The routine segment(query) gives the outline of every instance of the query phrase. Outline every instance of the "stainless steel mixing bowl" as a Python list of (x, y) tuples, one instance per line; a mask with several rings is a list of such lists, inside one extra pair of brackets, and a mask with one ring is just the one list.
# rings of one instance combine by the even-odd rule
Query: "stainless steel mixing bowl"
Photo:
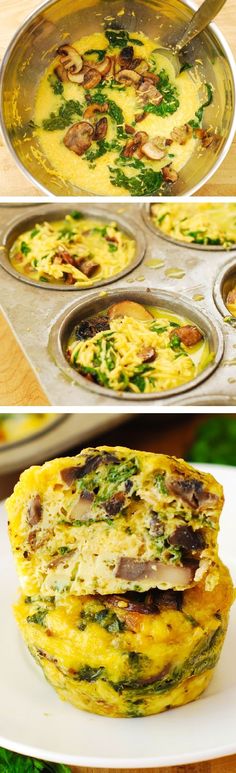
[[(56, 364), (69, 379), (81, 386), (106, 397), (112, 397), (128, 401), (139, 401), (172, 397), (190, 390), (198, 385), (213, 373), (219, 364), (223, 355), (224, 348), (223, 337), (220, 325), (214, 320), (209, 313), (205, 314), (183, 298), (175, 293), (162, 290), (130, 290), (126, 289), (107, 291), (106, 296), (101, 297), (94, 293), (85, 301), (77, 302), (66, 308), (55, 322), (51, 330), (49, 338), (49, 352)], [(123, 392), (116, 392), (111, 389), (103, 387), (90, 381), (76, 371), (67, 361), (65, 353), (71, 333), (78, 322), (102, 311), (114, 304), (123, 300), (131, 300), (147, 306), (155, 306), (159, 309), (166, 309), (173, 313), (187, 318), (199, 327), (208, 339), (209, 345), (213, 358), (203, 371), (190, 381), (185, 384), (169, 390), (142, 394)]]
[[(30, 15), (15, 35), (7, 50), (3, 62), (1, 76), (1, 107), (3, 135), (17, 163), (30, 180), (45, 192), (60, 196), (65, 195), (77, 196), (92, 192), (83, 190), (56, 176), (48, 160), (44, 166), (39, 159), (39, 143), (32, 130), (35, 96), (41, 76), (54, 57), (59, 44), (75, 40), (84, 35), (103, 30), (104, 20), (111, 17), (112, 12), (115, 23), (131, 32), (141, 30), (152, 38), (157, 37), (161, 45), (167, 45), (180, 34), (183, 27), (191, 18), (196, 6), (189, 0), (128, 0), (125, 4), (120, 0), (113, 0), (112, 4), (107, 0), (49, 0)], [(233, 56), (221, 32), (213, 24), (188, 46), (188, 62), (193, 63), (196, 59), (200, 61), (199, 68), (203, 82), (210, 82), (214, 89), (214, 100), (207, 110), (207, 125), (215, 125), (222, 138), (216, 150), (198, 148), (180, 174), (177, 182), (166, 191), (166, 195), (177, 195), (192, 194), (211, 177), (221, 163), (229, 149), (236, 128), (235, 115), (235, 66)], [(124, 7), (124, 15), (118, 14)]]
[(11, 247), (18, 236), (29, 229), (33, 229), (36, 223), (40, 223), (46, 220), (53, 221), (63, 218), (73, 210), (72, 205), (66, 204), (51, 204), (39, 206), (38, 211), (29, 209), (24, 217), (22, 214), (8, 223), (6, 229), (2, 235), (2, 241), (3, 249), (0, 250), (0, 265), (10, 274), (14, 277), (23, 282), (40, 288), (41, 289), (65, 291), (78, 291), (90, 290), (95, 287), (107, 285), (122, 278), (136, 268), (141, 262), (144, 256), (146, 249), (146, 239), (144, 233), (140, 228), (137, 230), (135, 221), (130, 218), (128, 220), (124, 217), (110, 210), (105, 209), (103, 205), (97, 207), (90, 204), (83, 204), (79, 205), (78, 209), (85, 217), (103, 220), (106, 224), (115, 221), (123, 232), (135, 241), (135, 250), (134, 255), (128, 266), (124, 269), (116, 274), (105, 280), (95, 281), (89, 285), (81, 286), (68, 285), (57, 282), (44, 283), (32, 279), (28, 276), (22, 274), (15, 269), (10, 261), (9, 255)]

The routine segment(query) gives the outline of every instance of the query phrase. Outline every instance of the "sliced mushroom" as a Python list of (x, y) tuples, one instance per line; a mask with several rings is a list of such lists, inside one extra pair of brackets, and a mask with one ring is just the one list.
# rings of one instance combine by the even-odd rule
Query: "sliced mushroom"
[(66, 284), (70, 285), (74, 285), (76, 282), (75, 276), (74, 278), (72, 275), (73, 274), (64, 273), (63, 277)]
[(102, 61), (96, 64), (96, 68), (95, 68), (102, 76), (102, 77), (106, 76), (110, 72), (112, 65), (112, 61), (110, 57), (108, 56), (106, 56)]
[(124, 148), (123, 147), (122, 155), (125, 157), (132, 157), (137, 150), (138, 148), (143, 147), (143, 145), (146, 141), (148, 138), (148, 136), (146, 132), (136, 132), (132, 137), (132, 139), (128, 140)]
[[(137, 72), (144, 77), (146, 77), (146, 73), (148, 72), (147, 67), (147, 61), (144, 59), (142, 59), (137, 63), (137, 60), (133, 60), (136, 61), (136, 63), (135, 68)], [(156, 83), (159, 79), (158, 76), (154, 76), (156, 77)]]
[(54, 263), (75, 265), (75, 262), (73, 256), (65, 250), (59, 246), (57, 251), (54, 256), (53, 261)]
[(236, 302), (236, 286), (228, 292), (226, 300), (226, 303), (231, 304), (235, 304)]
[(129, 67), (133, 60), (134, 52), (133, 46), (125, 46), (120, 52), (118, 57), (117, 60), (121, 68), (124, 68)]
[(48, 565), (48, 569), (52, 569), (57, 568), (57, 566), (61, 564), (65, 564), (71, 557), (76, 551), (75, 549), (72, 549), (61, 555), (61, 554), (58, 555), (53, 558)]
[(108, 111), (109, 107), (108, 103), (106, 102), (103, 104), (93, 103), (87, 107), (84, 113), (84, 117), (85, 119), (89, 119), (93, 117), (97, 111), (97, 113), (105, 113)]
[(201, 481), (196, 478), (179, 478), (171, 477), (166, 479), (166, 486), (169, 494), (179, 498), (188, 504), (191, 508), (195, 509), (200, 508), (205, 506), (207, 502), (215, 502), (218, 500), (218, 496), (204, 489)]
[(181, 587), (186, 587), (194, 580), (195, 569), (190, 566), (181, 567), (173, 564), (164, 564), (156, 560), (143, 562), (133, 558), (121, 557), (118, 564), (115, 575), (118, 578), (133, 582), (137, 580), (149, 580), (153, 582)]
[(157, 105), (161, 103), (163, 99), (163, 95), (159, 92), (155, 85), (146, 78), (140, 85), (138, 89), (138, 94), (143, 104), (145, 105), (149, 103)]
[(187, 123), (183, 125), (184, 126), (174, 128), (171, 133), (171, 139), (181, 145), (183, 145), (191, 138), (193, 131), (192, 127), (188, 124)]
[(158, 141), (154, 139), (147, 142), (142, 145), (142, 154), (143, 154), (148, 158), (152, 160), (160, 160), (165, 157), (166, 153), (165, 149), (162, 147), (158, 146)]
[(77, 266), (82, 273), (89, 278), (93, 277), (99, 268), (99, 263), (98, 265), (95, 261), (91, 260), (82, 259)]
[(202, 143), (203, 147), (207, 147), (206, 148), (211, 146), (214, 147), (218, 145), (222, 139), (221, 136), (216, 134), (212, 132), (206, 132), (205, 136), (203, 136), (202, 141)]
[(135, 119), (136, 123), (138, 123), (144, 120), (147, 116), (146, 112), (141, 112), (143, 113), (137, 114), (135, 115)]
[(84, 489), (81, 493), (79, 497), (73, 503), (72, 508), (68, 512), (68, 516), (67, 516), (69, 520), (77, 520), (85, 522), (91, 518), (91, 505), (94, 499), (94, 493)]
[(110, 499), (105, 501), (103, 504), (106, 512), (109, 516), (113, 516), (116, 515), (121, 512), (122, 509), (125, 503), (125, 494), (121, 492), (116, 492)]
[(65, 136), (63, 140), (66, 147), (80, 156), (90, 147), (92, 142), (94, 133), (94, 129), (92, 125), (88, 122), (83, 121), (74, 124), (70, 127)]
[(94, 68), (89, 68), (85, 73), (83, 81), (84, 88), (87, 89), (91, 89), (96, 87), (100, 82), (102, 78), (102, 75)]
[[(151, 81), (155, 86), (159, 81), (160, 79), (158, 75), (154, 73), (147, 70), (148, 69), (144, 70), (142, 67), (142, 74), (144, 79)], [(140, 73), (140, 66), (137, 68)]]
[(104, 118), (99, 119), (96, 124), (94, 130), (94, 139), (95, 141), (99, 141), (105, 138), (107, 133), (108, 126), (108, 122), (106, 117), (102, 117)]
[(186, 346), (189, 347), (195, 346), (198, 343), (203, 339), (203, 335), (199, 329), (196, 326), (186, 325), (182, 327), (176, 327), (170, 334), (170, 340), (173, 336), (177, 335), (182, 343)]
[(163, 177), (166, 182), (170, 182), (172, 183), (176, 182), (178, 178), (178, 174), (177, 173), (173, 168), (171, 164), (169, 164), (162, 168), (162, 171)]
[(126, 124), (125, 125), (125, 129), (126, 133), (131, 135), (135, 134), (135, 129), (132, 125)]
[(183, 548), (188, 551), (191, 550), (197, 551), (204, 550), (205, 546), (205, 541), (202, 529), (196, 529), (195, 532), (191, 526), (183, 525), (184, 526), (179, 525), (175, 530), (168, 538), (168, 542), (172, 545), (179, 546)]
[(31, 501), (28, 508), (27, 519), (29, 525), (31, 526), (35, 526), (38, 524), (42, 517), (42, 506), (41, 499), (39, 494), (36, 494), (32, 500)]
[(93, 471), (95, 471), (100, 464), (119, 464), (120, 462), (114, 454), (105, 451), (101, 454), (97, 454), (93, 456), (86, 456), (84, 464), (72, 467), (65, 468), (60, 471), (60, 475), (63, 481), (69, 486), (74, 482), (81, 479), (86, 475)]
[(86, 70), (83, 69), (81, 72), (77, 73), (68, 73), (68, 80), (72, 82), (78, 83), (79, 85), (84, 83), (84, 79)]
[(110, 329), (110, 325), (107, 316), (99, 316), (87, 320), (83, 320), (78, 326), (75, 330), (75, 336), (77, 340), (85, 340), (92, 337), (101, 331)]
[(119, 82), (125, 81), (128, 85), (137, 85), (140, 81), (140, 74), (135, 71), (136, 70), (127, 69), (123, 69), (117, 74), (116, 79)]
[(108, 313), (110, 319), (114, 319), (118, 317), (128, 316), (138, 320), (148, 321), (152, 321), (153, 317), (150, 313), (145, 307), (138, 303), (131, 301), (122, 301), (115, 304), (109, 308)]
[(143, 363), (153, 362), (156, 358), (156, 352), (154, 348), (152, 347), (143, 347), (138, 354)]
[(68, 74), (62, 64), (59, 64), (58, 66), (54, 68), (54, 72), (57, 78), (62, 82), (68, 82)]
[(59, 54), (61, 63), (66, 70), (74, 74), (79, 73), (83, 66), (83, 60), (81, 56), (77, 50), (73, 47), (68, 44), (67, 45), (63, 45), (58, 48), (57, 53)]

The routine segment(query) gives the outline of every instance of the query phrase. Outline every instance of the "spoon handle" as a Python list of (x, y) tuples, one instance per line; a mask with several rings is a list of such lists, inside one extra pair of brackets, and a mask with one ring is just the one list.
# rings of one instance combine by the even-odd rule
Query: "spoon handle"
[(185, 46), (209, 24), (215, 17), (223, 6), (227, 0), (204, 0), (199, 9), (195, 13), (187, 27), (183, 35), (176, 45), (175, 47), (175, 51), (178, 52)]

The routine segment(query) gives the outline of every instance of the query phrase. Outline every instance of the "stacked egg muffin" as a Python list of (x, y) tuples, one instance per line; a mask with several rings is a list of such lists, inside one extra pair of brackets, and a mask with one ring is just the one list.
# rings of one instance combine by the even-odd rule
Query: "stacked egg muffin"
[(222, 487), (212, 477), (173, 457), (121, 448), (100, 447), (86, 449), (74, 458), (58, 459), (25, 471), (7, 503), (10, 538), (21, 586), (21, 596), (15, 608), (16, 618), (29, 650), (61, 698), (82, 709), (110, 716), (128, 717), (154, 714), (197, 698), (208, 684), (220, 654), (227, 628), (229, 610), (234, 597), (230, 574), (218, 557), (217, 538), (223, 499)]

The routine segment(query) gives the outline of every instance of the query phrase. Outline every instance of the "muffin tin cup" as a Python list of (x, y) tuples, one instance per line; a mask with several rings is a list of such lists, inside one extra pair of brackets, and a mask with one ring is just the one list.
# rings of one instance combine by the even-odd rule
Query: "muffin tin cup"
[[(152, 290), (148, 288), (144, 291), (124, 289), (118, 291), (114, 290), (107, 292), (105, 297), (99, 297), (93, 293), (86, 301), (77, 302), (62, 312), (51, 329), (48, 346), (49, 352), (59, 369), (72, 381), (82, 387), (105, 397), (112, 397), (122, 400), (136, 402), (174, 397), (199, 385), (213, 373), (221, 361), (224, 350), (223, 336), (220, 326), (210, 315), (198, 310), (190, 303), (175, 293), (162, 290)], [(125, 300), (130, 300), (148, 306), (155, 306), (159, 309), (167, 310), (175, 314), (186, 317), (199, 327), (208, 338), (210, 349), (215, 355), (213, 361), (200, 373), (190, 381), (173, 389), (148, 393), (142, 393), (120, 392), (105, 388), (88, 380), (74, 369), (67, 361), (65, 353), (69, 338), (76, 324), (80, 321), (104, 310), (113, 304)]]
[[(191, 242), (187, 242), (183, 240), (177, 239), (169, 235), (164, 233), (159, 227), (155, 226), (152, 220), (151, 213), (151, 208), (152, 204), (144, 204), (142, 208), (142, 215), (144, 222), (148, 229), (161, 238), (175, 245), (190, 249), (196, 250), (200, 250), (210, 252), (227, 252), (236, 249), (236, 244), (226, 247), (222, 245), (209, 245), (199, 244)], [(171, 208), (171, 201), (170, 206)]]
[(36, 281), (18, 272), (12, 265), (9, 256), (10, 250), (14, 242), (20, 234), (34, 227), (36, 223), (40, 223), (46, 220), (50, 221), (62, 219), (74, 209), (73, 204), (61, 204), (57, 205), (53, 204), (41, 205), (37, 215), (33, 209), (28, 212), (26, 217), (19, 216), (10, 222), (7, 229), (3, 232), (2, 239), (3, 249), (0, 250), (0, 265), (12, 276), (20, 281), (41, 289), (63, 291), (70, 292), (90, 290), (110, 284), (121, 279), (135, 269), (142, 262), (146, 249), (146, 239), (142, 230), (137, 230), (136, 224), (130, 217), (129, 220), (102, 207), (89, 205), (78, 205), (78, 210), (83, 213), (85, 217), (103, 220), (105, 224), (115, 221), (123, 232), (135, 241), (135, 253), (133, 258), (127, 267), (121, 271), (107, 279), (92, 282), (84, 286), (80, 286), (68, 285), (57, 282), (48, 283), (40, 281)]
[[(228, 309), (225, 302), (227, 297), (228, 292), (236, 285), (236, 253), (235, 256), (223, 266), (217, 275), (214, 285), (213, 291), (213, 295), (215, 303), (219, 311), (224, 318), (231, 317), (230, 311)], [(235, 319), (235, 328), (236, 326), (236, 317)]]

